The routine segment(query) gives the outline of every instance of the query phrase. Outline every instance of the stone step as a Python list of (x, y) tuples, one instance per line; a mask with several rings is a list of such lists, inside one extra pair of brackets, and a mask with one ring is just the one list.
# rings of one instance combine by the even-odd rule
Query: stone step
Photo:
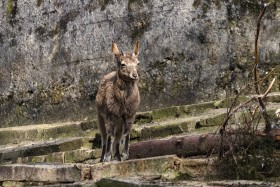
[[(131, 143), (135, 142), (149, 139), (164, 138), (171, 136), (177, 135), (192, 134), (200, 134), (213, 132), (217, 132), (217, 124), (221, 124), (225, 114), (226, 110), (224, 109), (217, 109), (208, 112), (206, 116), (197, 116), (176, 118), (154, 123), (143, 125), (135, 125), (132, 131), (131, 136)], [(81, 149), (59, 152), (51, 152), (47, 154), (43, 155), (29, 155), (25, 157), (20, 157), (15, 161), (18, 163), (40, 163), (44, 162), (53, 163), (80, 163), (85, 161), (89, 159), (96, 159), (100, 157), (101, 153), (100, 149), (98, 149), (100, 146), (100, 136), (97, 136), (94, 141), (95, 146), (93, 150), (90, 145), (85, 146)], [(83, 138), (87, 141), (92, 138)], [(199, 124), (199, 126), (196, 125)]]
[[(46, 124), (42, 124), (22, 126), (16, 127), (0, 128), (0, 145), (13, 144), (18, 144), (22, 142), (33, 141), (37, 141), (48, 140), (66, 137), (95, 136), (97, 128), (96, 119), (91, 121), (69, 122), (64, 123)], [(224, 106), (225, 108), (230, 102), (230, 98), (224, 100), (208, 102), (196, 104), (179, 106), (175, 106), (171, 107), (158, 109), (151, 111), (137, 113), (136, 119), (136, 123), (140, 126), (146, 127), (154, 123), (156, 124), (162, 121), (173, 119), (190, 118), (186, 121), (192, 121), (192, 118), (198, 117), (199, 118), (202, 116), (207, 115), (208, 111), (218, 111), (215, 109), (220, 109), (225, 110)], [(280, 99), (280, 92), (269, 94), (267, 100), (272, 101), (278, 106)], [(196, 126), (203, 126), (207, 123), (213, 123), (206, 119), (204, 122), (200, 121)], [(242, 100), (246, 100), (249, 98), (244, 96), (239, 98)], [(181, 131), (178, 128), (175, 134)]]
[[(217, 167), (215, 160), (218, 159), (214, 157), (200, 158), (179, 158), (173, 155), (169, 155), (167, 156), (155, 157), (151, 158), (130, 160), (121, 162), (115, 162), (91, 164), (8, 164), (0, 166), (0, 186), (24, 186), (32, 184), (33, 185), (45, 185), (58, 186), (62, 185), (77, 186), (102, 186), (107, 187), (116, 185), (123, 186), (124, 184), (133, 186), (137, 184), (145, 186), (152, 183), (155, 184), (164, 184), (161, 186), (168, 186), (170, 183), (173, 186), (186, 186), (204, 184), (212, 186), (226, 186), (236, 184), (237, 186), (249, 184), (244, 181), (210, 181), (208, 179), (215, 179), (225, 173)], [(252, 186), (259, 185), (279, 186), (279, 182), (274, 183), (270, 182), (256, 181), (249, 181)]]
[[(132, 140), (137, 140), (137, 141), (155, 138), (168, 137), (166, 136), (176, 135), (184, 133), (191, 134), (201, 134), (207, 132), (207, 133), (216, 132), (218, 128), (223, 122), (226, 116), (227, 112), (227, 108), (217, 108), (219, 109), (206, 110), (200, 115), (193, 116), (183, 115), (177, 118), (173, 117), (169, 117), (169, 118), (161, 121), (143, 124), (141, 125), (135, 124), (132, 130), (131, 137)], [(275, 111), (280, 108), (280, 103), (267, 103), (267, 112), (271, 115), (271, 119), (275, 118)], [(241, 122), (244, 113), (241, 112), (236, 114), (236, 118), (240, 117)], [(262, 125), (259, 125), (259, 129), (263, 127)]]
[[(4, 146), (0, 147), (0, 154), (1, 158), (0, 162), (25, 163), (44, 162), (67, 163), (82, 162), (87, 159), (96, 158), (100, 156), (100, 151), (97, 149), (91, 149), (91, 144), (88, 142), (94, 137), (74, 137), (72, 138), (67, 138), (55, 140), (39, 142), (26, 143), (18, 144), (20, 145)], [(210, 133), (210, 128), (206, 128), (203, 132), (200, 125), (199, 130), (196, 128), (196, 124), (199, 122), (207, 127), (215, 126), (215, 121), (221, 120), (226, 110), (222, 109), (216, 109), (215, 112), (209, 112), (207, 118), (208, 122), (205, 122), (206, 118), (205, 116), (187, 117), (168, 120), (157, 123), (153, 123), (146, 125), (135, 125), (131, 134), (131, 142), (154, 138), (168, 137), (169, 136), (176, 135), (184, 133), (202, 133), (206, 131)], [(100, 139), (96, 138), (95, 141), (96, 143), (96, 147), (100, 147)], [(83, 145), (83, 149), (79, 149), (82, 147)]]
[[(87, 142), (87, 147), (91, 147), (88, 141), (96, 137), (94, 142), (97, 148), (100, 147), (100, 137), (97, 132), (97, 126), (95, 121), (87, 121), (83, 122), (73, 122), (53, 124), (34, 125), (6, 128), (0, 128), (0, 141), (3, 145), (11, 142), (15, 144), (4, 145), (0, 146), (0, 162), (5, 162), (9, 161), (14, 162), (20, 162), (17, 158), (21, 158), (26, 162), (42, 162), (46, 161), (61, 162), (70, 162), (69, 157), (64, 152), (69, 150), (56, 148), (63, 144), (67, 144), (69, 140), (67, 137), (78, 137), (77, 140), (81, 141), (83, 145)], [(161, 112), (153, 112), (158, 114), (153, 116), (158, 120), (143, 124), (134, 125), (131, 135), (132, 142), (155, 138), (160, 138), (182, 134), (195, 134), (207, 132), (216, 132), (220, 124), (222, 123), (227, 111), (225, 108), (209, 109), (209, 106), (213, 106), (213, 102), (209, 102), (200, 104), (200, 115), (193, 115), (189, 113), (180, 113), (180, 115), (174, 116), (174, 114), (180, 111), (186, 111), (191, 108), (195, 108), (194, 105), (175, 107), (170, 108), (173, 112), (168, 113), (166, 109), (162, 109), (162, 113), (169, 115), (169, 118), (156, 118), (156, 116)], [(280, 103), (269, 103), (267, 109), (272, 116), (276, 109), (280, 108)], [(80, 143), (77, 143), (78, 147), (73, 146), (70, 150), (75, 150), (79, 153)], [(54, 143), (57, 141), (39, 142), (43, 140), (48, 140), (52, 139), (59, 139), (60, 143)], [(25, 141), (33, 141), (33, 145), (26, 145)], [(87, 150), (84, 155), (90, 155), (91, 151)], [(83, 159), (76, 159), (72, 157), (73, 162), (76, 161), (80, 161)], [(78, 158), (80, 154), (75, 154)], [(79, 139), (84, 136), (83, 140)]]
[(49, 184), (52, 183), (72, 183), (76, 181), (81, 181), (81, 169), (76, 165), (69, 165), (63, 164), (65, 165), (43, 164), (31, 164), (33, 165), (27, 164), (29, 165), (21, 164), (15, 164), (11, 165), (1, 165), (0, 168), (0, 180), (2, 183), (6, 181), (30, 182), (45, 183)]
[(91, 161), (89, 162), (99, 162), (99, 159), (101, 155), (101, 150), (99, 149), (93, 149), (84, 147), (74, 150), (67, 151), (61, 152), (55, 152), (44, 155), (36, 156), (19, 157), (16, 161), (16, 163), (20, 164), (37, 163), (61, 163), (59, 164), (68, 163), (83, 163), (89, 160)]
[(252, 180), (207, 180), (204, 181), (202, 180), (188, 180), (186, 179), (182, 181), (183, 180), (171, 181), (163, 181), (157, 178), (158, 176), (154, 176), (149, 178), (135, 177), (113, 178), (109, 178), (101, 179), (100, 181), (96, 182), (97, 186), (108, 187), (132, 187), (130, 186), (137, 187), (257, 187), (279, 187), (280, 183), (275, 181), (275, 182), (264, 181)]
[[(160, 138), (164, 138), (170, 136), (188, 134), (201, 134), (206, 133), (217, 132), (219, 126), (223, 121), (226, 114), (226, 109), (222, 108), (207, 111), (203, 115), (199, 116), (189, 116), (174, 118), (168, 120), (146, 124), (139, 125), (135, 125), (132, 131), (131, 136), (131, 142), (140, 141), (149, 139)], [(82, 149), (73, 147), (70, 151), (66, 150), (57, 150), (55, 145), (51, 148), (47, 149), (49, 151), (44, 153), (36, 150), (41, 150), (40, 146), (44, 147), (44, 144), (40, 143), (34, 148), (34, 146), (24, 146), (17, 151), (22, 154), (11, 154), (14, 156), (2, 156), (2, 162), (9, 160), (13, 162), (25, 163), (44, 162), (66, 163), (83, 162), (88, 159), (100, 157), (100, 150), (98, 149), (91, 149), (92, 145), (88, 142), (94, 137), (84, 137), (82, 141), (84, 145)], [(271, 103), (268, 105), (270, 109), (268, 113), (274, 113), (275, 109), (280, 108), (280, 103)], [(100, 148), (100, 136), (96, 136), (95, 141), (94, 139), (95, 148)], [(10, 155), (11, 149), (9, 149), (5, 155)], [(51, 147), (52, 143), (48, 146)], [(26, 154), (27, 151), (29, 155)]]
[[(230, 107), (233, 98), (228, 98), (220, 100), (207, 102), (205, 102), (194, 104), (168, 107), (157, 109), (151, 111), (143, 112), (138, 113), (136, 117), (136, 123), (139, 124), (143, 124), (150, 123), (154, 121), (158, 121), (165, 120), (165, 119), (185, 116), (199, 116), (210, 110)], [(280, 92), (274, 92), (267, 95), (266, 101), (269, 102), (280, 103)], [(240, 96), (238, 99), (237, 104), (246, 101), (250, 98), (254, 96), (254, 95), (250, 96)]]
[(96, 121), (84, 121), (82, 122), (73, 122), (59, 123), (51, 124), (31, 125), (15, 127), (1, 128), (0, 129), (0, 145), (13, 144), (18, 144), (23, 142), (32, 141), (39, 141), (48, 140), (66, 137), (79, 137), (84, 136), (88, 134), (94, 135), (96, 131), (97, 127)]
[(211, 129), (215, 129), (213, 127), (221, 124), (226, 114), (226, 109), (213, 109), (215, 110), (207, 111), (207, 115), (193, 116), (188, 116), (175, 118), (171, 118), (167, 120), (147, 124), (143, 125), (135, 125), (132, 131), (131, 136), (131, 140), (144, 140), (148, 139), (164, 137), (185, 133), (202, 133), (206, 131), (211, 133)]
[(71, 138), (67, 138), (48, 141), (37, 142), (27, 143), (19, 145), (13, 146), (9, 146), (0, 148), (0, 163), (4, 163), (8, 162), (13, 163), (17, 162), (19, 158), (23, 157), (38, 156), (50, 154), (56, 152), (63, 152), (67, 151), (80, 149), (84, 144), (85, 138), (83, 137), (73, 137)]
[[(92, 164), (8, 164), (0, 166), (0, 182), (4, 185), (10, 181), (24, 182), (27, 183), (35, 182), (41, 184), (63, 183), (86, 182), (92, 183), (104, 178), (113, 177), (148, 176), (161, 176), (161, 178), (171, 180), (176, 179), (180, 172), (187, 172), (187, 175), (194, 177), (192, 178), (201, 177), (205, 177), (206, 171), (202, 173), (204, 167), (207, 167), (207, 160), (191, 159), (181, 159), (175, 156), (164, 156), (162, 157), (157, 157), (145, 159), (130, 160), (121, 162), (116, 162)], [(192, 167), (197, 164), (197, 167)]]
[[(92, 138), (96, 136), (99, 137), (99, 139), (97, 138), (96, 146), (99, 147), (100, 145), (100, 137), (96, 134), (97, 130), (97, 126), (96, 121), (84, 121), (80, 122), (75, 122), (59, 123), (51, 124), (31, 125), (15, 127), (4, 128), (0, 128), (0, 148), (22, 146), (27, 143), (24, 142), (35, 142), (46, 141), (56, 139), (60, 139), (70, 137), (88, 137)], [(192, 122), (192, 120), (186, 119), (185, 118), (178, 122), (176, 117), (176, 124), (170, 120), (166, 122), (162, 125), (158, 125), (157, 120), (162, 121), (167, 119), (166, 116), (169, 117), (176, 113), (168, 112), (168, 110), (174, 111), (175, 108), (179, 110), (184, 110), (187, 115), (191, 113), (185, 111), (192, 111), (195, 110), (190, 108), (195, 108), (197, 107), (206, 109), (210, 104), (208, 103), (203, 103), (196, 106), (195, 105), (176, 107), (172, 107), (164, 109), (159, 109), (152, 112), (151, 123), (140, 124), (135, 127), (145, 127), (141, 130), (137, 129), (134, 134), (137, 134), (132, 139), (140, 140), (145, 139), (152, 136), (149, 135), (155, 132), (156, 136), (154, 137), (164, 137), (170, 135), (186, 132), (186, 130), (178, 129), (178, 123), (184, 123), (184, 120)], [(150, 112), (137, 114), (137, 118), (143, 121), (142, 119), (145, 119)], [(180, 115), (180, 119), (182, 116), (187, 117), (186, 115)], [(158, 116), (163, 116), (162, 119)], [(151, 129), (150, 131), (147, 129)]]

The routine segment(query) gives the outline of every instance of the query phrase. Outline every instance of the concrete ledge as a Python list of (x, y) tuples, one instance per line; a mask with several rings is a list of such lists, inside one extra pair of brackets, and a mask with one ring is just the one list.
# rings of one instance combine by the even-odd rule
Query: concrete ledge
[(16, 144), (27, 141), (39, 141), (65, 137), (73, 137), (84, 136), (87, 130), (96, 130), (97, 126), (96, 121), (92, 121), (86, 122), (87, 121), (83, 122), (74, 122), (60, 123), (50, 124), (32, 125), (15, 127), (1, 128), (0, 129), (0, 145), (10, 144), (11, 143)]
[(81, 179), (81, 169), (74, 165), (26, 165), (16, 164), (14, 165), (4, 165), (0, 166), (0, 181), (27, 181), (52, 183), (69, 182), (73, 182), (82, 180)]
[[(34, 143), (34, 145), (27, 146), (23, 145), (13, 145), (13, 148), (2, 148), (7, 146), (0, 146), (0, 163), (7, 162), (24, 162), (22, 163), (31, 162), (58, 162), (62, 163), (69, 162), (81, 162), (91, 156), (92, 151), (84, 151), (78, 150), (75, 152), (62, 153), (71, 150), (79, 149), (83, 146), (88, 148), (92, 146), (88, 141), (97, 133), (95, 121), (86, 121), (84, 122), (74, 122), (51, 124), (34, 125), (6, 128), (0, 128), (0, 144), (11, 143), (21, 143), (25, 141), (38, 141), (42, 139), (65, 138), (64, 140)], [(201, 103), (203, 104), (180, 106), (176, 106), (143, 113), (141, 113), (142, 119), (140, 115), (139, 120), (143, 119), (147, 120), (156, 119), (160, 121), (145, 124), (135, 125), (131, 134), (131, 140), (136, 141), (157, 138), (161, 138), (184, 133), (196, 134), (200, 134), (205, 131), (209, 132), (222, 123), (225, 116), (226, 110), (225, 108), (214, 109), (215, 107), (213, 102)], [(275, 102), (267, 104), (268, 112), (273, 117), (275, 110), (280, 108), (280, 103)], [(276, 101), (280, 93), (273, 93), (268, 97)], [(68, 136), (75, 137), (79, 135), (85, 137), (83, 140), (67, 138)], [(197, 111), (197, 115), (193, 115), (194, 111)], [(23, 160), (16, 161), (19, 157)], [(100, 143), (99, 141), (97, 148), (100, 144)]]
[(4, 149), (0, 149), (0, 163), (7, 162), (16, 162), (16, 160), (20, 157), (36, 156), (49, 154), (49, 153), (65, 151), (73, 150), (81, 148), (83, 144), (83, 138), (81, 137), (76, 137), (72, 138), (68, 138), (60, 140), (55, 140), (46, 142), (42, 142), (35, 144), (28, 145), (21, 147), (17, 147)]
[(91, 166), (91, 175), (93, 181), (97, 181), (103, 178), (126, 177), (131, 177), (135, 176), (142, 177), (156, 176), (162, 180), (182, 180), (182, 178), (190, 180), (191, 179), (198, 178), (202, 180), (217, 173), (213, 166), (213, 159), (181, 159), (176, 156), (170, 155), (168, 156), (154, 157), (150, 158), (131, 160), (126, 161), (122, 162), (108, 163), (101, 163)]
[[(116, 180), (124, 178), (136, 177), (143, 181), (150, 179), (159, 181), (168, 181), (181, 182), (178, 184), (186, 184), (186, 186), (192, 182), (196, 181), (197, 182), (206, 181), (210, 179), (214, 179), (223, 171), (219, 171), (215, 164), (215, 158), (179, 158), (176, 156), (170, 155), (166, 156), (131, 160), (120, 162), (99, 163), (90, 165), (88, 164), (65, 164), (61, 165), (47, 164), (41, 164), (33, 165), (20, 164), (4, 165), (0, 166), (0, 184), (14, 182), (19, 182), (23, 186), (27, 184), (37, 183), (41, 185), (48, 184), (55, 184), (59, 187), (59, 184), (72, 183), (75, 185), (78, 181), (81, 184), (89, 184), (94, 185), (95, 182), (108, 178), (115, 178)], [(219, 182), (208, 183), (214, 185), (224, 184)]]
[(144, 125), (135, 125), (132, 131), (131, 135), (131, 139), (136, 140), (143, 140), (155, 138), (161, 138), (173, 135), (177, 135), (183, 133), (188, 133), (197, 131), (198, 132), (200, 131), (199, 128), (204, 127), (209, 129), (214, 126), (218, 126), (218, 125), (222, 124), (224, 118), (226, 114), (226, 109), (213, 109), (213, 110), (205, 112), (205, 114), (204, 115), (196, 116), (187, 116), (175, 118), (171, 118), (168, 120), (152, 123)]
[(20, 163), (21, 164), (26, 163), (24, 164), (31, 163), (61, 163), (59, 164), (68, 163), (81, 163), (86, 161), (87, 160), (100, 158), (101, 154), (101, 150), (99, 149), (79, 148), (81, 149), (71, 150), (72, 151), (58, 152), (50, 153), (46, 155), (37, 156), (21, 157), (17, 159), (16, 163)]
[(170, 182), (171, 181), (158, 181), (158, 180), (155, 175), (155, 178), (145, 178), (145, 179), (135, 176), (137, 177), (129, 178), (113, 178), (103, 179), (97, 182), (97, 186), (108, 187), (116, 186), (121, 187), (131, 187), (129, 186), (138, 187), (142, 186), (149, 187), (147, 186), (152, 187), (152, 186), (159, 187), (167, 187), (165, 186), (174, 187), (205, 187), (209, 186), (228, 187), (228, 186), (233, 187), (257, 187), (255, 186), (262, 187), (279, 187), (280, 183), (278, 182), (259, 181), (249, 180), (220, 180), (215, 181), (211, 180), (202, 181), (196, 180), (174, 181)]
[(48, 183), (62, 183), (82, 181), (90, 180), (91, 181), (97, 181), (103, 178), (114, 177), (143, 176), (152, 176), (159, 175), (163, 179), (174, 180), (183, 173), (191, 177), (202, 176), (200, 171), (204, 167), (208, 166), (208, 161), (203, 159), (181, 159), (172, 155), (170, 156), (166, 156), (132, 160), (120, 162), (99, 163), (91, 165), (85, 164), (64, 164), (60, 165), (50, 164), (13, 164), (0, 166), (0, 182), (7, 181), (41, 182)]

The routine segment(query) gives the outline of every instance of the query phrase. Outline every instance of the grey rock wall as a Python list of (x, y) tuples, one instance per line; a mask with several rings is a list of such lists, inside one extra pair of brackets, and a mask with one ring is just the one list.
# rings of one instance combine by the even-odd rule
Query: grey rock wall
[[(94, 102), (100, 77), (116, 67), (110, 50), (112, 41), (116, 42), (124, 51), (131, 50), (136, 39), (141, 42), (141, 51), (140, 56), (141, 76), (140, 87), (142, 99), (141, 110), (146, 110), (171, 105), (184, 104), (221, 98), (226, 96), (226, 91), (239, 90), (250, 78), (252, 65), (254, 61), (254, 41), (256, 22), (261, 7), (260, 2), (251, 0), (178, 0), (174, 1), (164, 0), (79, 0), (2, 0), (0, 4), (0, 119), (0, 127), (11, 126), (33, 123), (47, 123), (58, 121), (89, 119), (95, 118), (95, 109)], [(259, 71), (263, 74), (280, 64), (280, 2), (272, 1), (264, 17), (260, 39), (261, 43), (260, 50), (261, 63)], [(278, 75), (278, 81), (273, 90), (279, 90), (279, 68), (274, 75)]]

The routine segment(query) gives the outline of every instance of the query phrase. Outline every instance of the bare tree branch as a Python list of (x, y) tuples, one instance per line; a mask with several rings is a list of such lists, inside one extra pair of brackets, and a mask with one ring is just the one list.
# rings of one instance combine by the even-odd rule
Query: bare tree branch
[[(257, 68), (259, 63), (258, 45), (258, 42), (260, 30), (261, 20), (264, 15), (264, 14), (266, 10), (267, 4), (265, 4), (263, 9), (261, 13), (258, 18), (257, 25), (257, 31), (255, 39), (255, 59), (254, 70), (254, 74), (255, 88), (256, 94), (260, 95), (260, 87), (258, 79), (259, 79), (259, 76)], [(269, 116), (266, 111), (266, 107), (264, 103), (262, 98), (260, 97), (258, 97), (259, 106), (260, 106), (263, 118), (264, 118), (265, 124), (265, 128), (264, 132), (267, 133), (271, 130), (271, 122)], [(274, 81), (273, 82), (274, 84)]]

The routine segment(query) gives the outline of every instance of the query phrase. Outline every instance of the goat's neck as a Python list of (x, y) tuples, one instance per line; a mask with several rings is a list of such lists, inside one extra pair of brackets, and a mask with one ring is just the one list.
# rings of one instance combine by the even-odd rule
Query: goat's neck
[(136, 83), (136, 81), (127, 81), (123, 79), (117, 74), (116, 84), (119, 89), (123, 91), (126, 91), (128, 93), (133, 89)]

